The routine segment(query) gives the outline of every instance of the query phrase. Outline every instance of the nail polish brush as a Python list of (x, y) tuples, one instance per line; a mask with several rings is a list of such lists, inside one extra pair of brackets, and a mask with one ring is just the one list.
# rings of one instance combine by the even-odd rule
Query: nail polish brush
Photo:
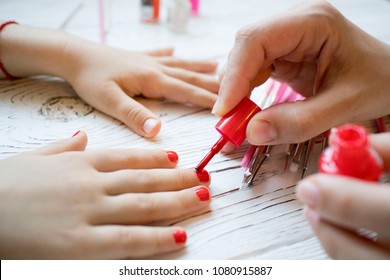
[(221, 136), (218, 141), (214, 144), (210, 150), (206, 155), (196, 167), (196, 171), (201, 172), (210, 161), (224, 146), (227, 142), (231, 142), (233, 144), (238, 147), (243, 143), (246, 137), (246, 129), (249, 122), (252, 117), (257, 113), (261, 111), (261, 108), (248, 98), (245, 98), (240, 101), (240, 103), (219, 120), (219, 121), (215, 126), (216, 130), (221, 134)]

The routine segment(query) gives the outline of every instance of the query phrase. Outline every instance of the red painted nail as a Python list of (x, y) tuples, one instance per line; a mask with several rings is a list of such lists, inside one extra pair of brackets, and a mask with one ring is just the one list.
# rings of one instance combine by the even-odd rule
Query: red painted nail
[(208, 189), (208, 188), (201, 186), (203, 187), (200, 187), (195, 190), (195, 194), (198, 196), (201, 201), (208, 201), (210, 198), (210, 193)]
[(209, 182), (210, 178), (209, 173), (205, 170), (201, 170), (203, 171), (196, 171), (196, 174), (200, 182), (203, 183)]
[(178, 160), (178, 156), (176, 152), (172, 151), (167, 151), (167, 154), (169, 159), (172, 163), (176, 163)]
[(187, 239), (187, 236), (185, 231), (181, 230), (178, 230), (173, 232), (173, 236), (175, 240), (175, 242), (179, 244), (180, 243), (185, 243)]
[(78, 131), (71, 136), (73, 137), (79, 134), (80, 132), (80, 130)]

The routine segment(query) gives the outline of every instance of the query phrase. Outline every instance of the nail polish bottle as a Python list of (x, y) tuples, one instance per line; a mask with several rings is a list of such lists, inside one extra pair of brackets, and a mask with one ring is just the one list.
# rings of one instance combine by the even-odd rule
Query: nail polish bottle
[(215, 127), (216, 129), (221, 135), (220, 139), (213, 145), (211, 149), (197, 166), (196, 169), (199, 172), (203, 170), (208, 163), (223, 147), (227, 142), (231, 142), (233, 144), (238, 147), (243, 143), (246, 137), (246, 129), (249, 122), (252, 117), (257, 113), (261, 111), (261, 108), (248, 98), (243, 98), (239, 104), (230, 111), (222, 118), (218, 122)]
[(141, 0), (141, 20), (146, 23), (156, 23), (159, 21), (160, 1), (161, 0)]
[(168, 7), (167, 20), (169, 29), (175, 32), (180, 33), (184, 33), (186, 32), (190, 17), (190, 2), (187, 0), (170, 0), (168, 3)]
[(375, 150), (372, 149), (368, 141), (368, 132), (364, 127), (353, 124), (348, 124), (332, 129), (330, 139), (329, 147), (321, 154), (319, 161), (319, 168), (320, 172), (328, 174), (343, 175), (370, 181), (379, 181), (383, 172), (383, 162)]
[(195, 16), (198, 15), (199, 11), (199, 4), (200, 0), (190, 0), (191, 4), (191, 14)]

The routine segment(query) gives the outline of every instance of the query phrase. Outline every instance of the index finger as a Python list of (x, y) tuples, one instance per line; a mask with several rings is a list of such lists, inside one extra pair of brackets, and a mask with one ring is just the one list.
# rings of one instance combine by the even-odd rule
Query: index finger
[(236, 36), (234, 45), (229, 55), (226, 71), (222, 81), (218, 99), (213, 109), (213, 113), (222, 116), (239, 103), (241, 99), (249, 94), (251, 90), (251, 85), (256, 84), (254, 81), (258, 73), (265, 71), (272, 66), (275, 60), (280, 59), (296, 62), (302, 61), (319, 59), (319, 55), (330, 34), (326, 11), (329, 10), (329, 4), (319, 3), (315, 3), (308, 8), (304, 4), (302, 8), (295, 9), (282, 15), (249, 25), (239, 30)]

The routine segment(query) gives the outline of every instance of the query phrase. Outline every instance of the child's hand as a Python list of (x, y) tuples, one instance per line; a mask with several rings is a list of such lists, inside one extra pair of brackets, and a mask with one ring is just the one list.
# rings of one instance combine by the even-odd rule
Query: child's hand
[[(390, 259), (390, 186), (386, 184), (381, 184), (352, 179), (347, 177), (318, 174), (307, 178), (300, 183), (297, 188), (297, 197), (306, 204), (305, 215), (325, 249), (332, 258), (341, 259)], [(384, 160), (386, 170), (390, 171), (390, 134), (384, 134), (371, 136), (371, 142)], [(372, 239), (361, 236), (361, 229), (377, 232), (377, 238)]]
[(184, 247), (186, 235), (184, 229), (177, 227), (161, 227), (145, 226), (150, 223), (178, 217), (208, 206), (210, 195), (206, 187), (192, 187), (201, 184), (209, 185), (207, 172), (198, 177), (194, 170), (183, 170), (173, 169), (177, 163), (177, 155), (172, 152), (145, 150), (108, 150), (84, 151), (87, 141), (86, 133), (81, 132), (74, 137), (51, 145), (36, 151), (24, 153), (0, 161), (0, 259), (31, 258), (49, 259), (56, 258), (64, 259), (73, 258), (91, 259), (136, 258), (180, 249)]
[(96, 108), (120, 120), (139, 135), (146, 137), (154, 137), (160, 131), (161, 123), (157, 116), (136, 101), (132, 97), (140, 95), (150, 98), (165, 98), (182, 103), (189, 103), (210, 109), (215, 103), (219, 86), (218, 78), (205, 73), (214, 72), (217, 66), (216, 62), (182, 60), (171, 57), (173, 49), (158, 50), (147, 54), (116, 49), (88, 43), (79, 43), (75, 40), (69, 44), (77, 44), (68, 48), (74, 52), (65, 56), (75, 57), (74, 61), (75, 65), (63, 70), (72, 70), (63, 75), (70, 82), (78, 94), (87, 102)]
[[(11, 76), (22, 77), (37, 75), (51, 75), (61, 77), (68, 81), (85, 101), (105, 113), (112, 116), (121, 121), (137, 133), (145, 137), (153, 137), (160, 131), (161, 123), (157, 116), (133, 99), (137, 95), (142, 95), (149, 98), (164, 98), (183, 103), (189, 103), (210, 109), (215, 103), (219, 86), (218, 78), (208, 74), (216, 71), (217, 63), (209, 61), (197, 61), (183, 60), (172, 57), (173, 48), (151, 51), (147, 53), (135, 52), (112, 48), (79, 38), (57, 30), (30, 27), (21, 25), (11, 24), (2, 31), (1, 52), (3, 66)], [(0, 70), (0, 78), (5, 75)]]

